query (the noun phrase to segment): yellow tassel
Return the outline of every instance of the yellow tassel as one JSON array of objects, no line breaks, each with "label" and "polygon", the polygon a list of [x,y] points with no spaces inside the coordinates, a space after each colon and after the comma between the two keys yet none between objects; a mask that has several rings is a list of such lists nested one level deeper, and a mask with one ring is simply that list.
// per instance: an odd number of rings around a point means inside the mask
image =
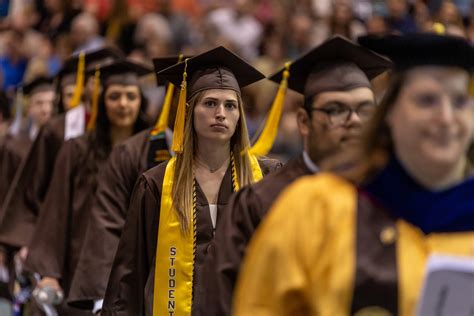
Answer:
[{"label": "yellow tassel", "polygon": [[[175,87],[172,83],[169,83],[167,89],[161,113],[158,120],[155,125],[154,130],[150,133],[153,135],[157,135],[165,131],[168,126],[169,116],[170,111]],[[179,55],[178,63],[180,63],[181,62],[183,58],[182,54]]]},{"label": "yellow tassel", "polygon": [[186,111],[187,85],[186,79],[187,75],[187,60],[186,58],[184,68],[183,77],[179,98],[178,105],[175,122],[173,135],[172,150],[176,153],[182,153],[183,149],[184,136],[185,118]]},{"label": "yellow tassel", "polygon": [[432,28],[435,33],[439,35],[445,35],[446,30],[445,26],[442,23],[436,22],[434,24],[433,22]]},{"label": "yellow tassel", "polygon": [[87,131],[90,131],[94,129],[96,124],[98,113],[98,109],[99,105],[98,104],[99,100],[100,88],[100,70],[98,66],[97,65],[95,72],[94,80],[94,84],[92,96],[91,109],[91,115],[87,124]]},{"label": "yellow tassel", "polygon": [[79,55],[77,74],[76,80],[76,84],[73,97],[72,96],[71,104],[71,108],[74,108],[78,106],[81,102],[83,91],[85,79],[85,53],[83,52],[82,51]]},{"label": "yellow tassel", "polygon": [[278,131],[279,124],[282,114],[286,93],[288,82],[290,62],[285,63],[285,69],[283,73],[283,77],[280,83],[278,91],[271,108],[264,127],[262,132],[260,136],[254,145],[250,148],[249,153],[256,156],[264,156],[268,154],[272,147],[277,135]]}]

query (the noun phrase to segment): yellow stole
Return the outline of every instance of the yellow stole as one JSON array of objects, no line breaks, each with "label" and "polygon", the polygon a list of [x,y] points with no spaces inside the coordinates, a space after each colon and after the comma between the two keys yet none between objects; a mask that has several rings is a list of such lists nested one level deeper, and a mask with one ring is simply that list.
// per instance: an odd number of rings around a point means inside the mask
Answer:
[{"label": "yellow stole", "polygon": [[[168,163],[165,172],[162,190],[161,203],[156,255],[156,260],[154,282],[153,315],[158,316],[164,315],[175,316],[191,315],[192,303],[194,261],[195,253],[196,229],[196,215],[193,211],[192,225],[190,225],[190,230],[187,234],[183,234],[181,230],[179,221],[173,206],[172,195],[172,187],[175,169],[176,158],[172,157]],[[255,156],[249,155],[253,177],[255,182],[260,180],[263,176],[257,160]],[[236,179],[235,170],[233,170],[233,177],[234,181],[233,186],[235,191],[240,188]],[[195,194],[193,204],[195,205]]]}]

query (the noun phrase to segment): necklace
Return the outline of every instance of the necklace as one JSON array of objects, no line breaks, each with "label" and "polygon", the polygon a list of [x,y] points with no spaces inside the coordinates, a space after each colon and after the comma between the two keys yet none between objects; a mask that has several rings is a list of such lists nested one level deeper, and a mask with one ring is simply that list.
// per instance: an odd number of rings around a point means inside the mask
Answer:
[{"label": "necklace", "polygon": [[223,164],[221,166],[217,167],[211,167],[202,162],[196,157],[195,161],[198,166],[202,167],[207,170],[211,173],[214,173],[221,169],[223,166],[227,166],[230,158],[225,160]]}]

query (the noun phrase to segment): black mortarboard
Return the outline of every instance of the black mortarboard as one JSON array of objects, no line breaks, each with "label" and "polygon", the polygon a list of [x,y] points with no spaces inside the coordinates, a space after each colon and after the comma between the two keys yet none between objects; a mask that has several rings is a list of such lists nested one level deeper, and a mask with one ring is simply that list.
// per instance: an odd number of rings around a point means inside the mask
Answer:
[{"label": "black mortarboard", "polygon": [[474,47],[467,41],[460,37],[433,34],[429,33],[415,33],[406,35],[368,36],[359,37],[358,42],[362,45],[378,53],[389,57],[394,62],[396,70],[401,71],[409,69],[418,66],[426,65],[455,66],[471,71],[474,69]]},{"label": "black mortarboard", "polygon": [[[370,87],[370,80],[387,70],[391,68],[392,64],[388,59],[375,53],[340,36],[334,36],[292,62],[289,70],[290,74],[288,78],[288,87],[309,97],[321,92],[330,91],[343,91],[353,89],[359,87]],[[269,78],[270,80],[280,83],[282,79],[284,68]]]},{"label": "black mortarboard", "polygon": [[[95,68],[96,66],[113,62],[113,61],[124,57],[123,53],[119,50],[111,47],[105,47],[97,50],[91,51],[84,54],[85,67],[88,69]],[[79,53],[76,53],[67,59],[64,63],[61,69],[56,76],[57,76],[62,85],[71,84],[75,84],[77,77],[77,73],[79,61]]]},{"label": "black mortarboard", "polygon": [[96,70],[100,70],[100,77],[102,82],[104,86],[114,83],[124,84],[129,85],[139,85],[139,77],[149,74],[153,71],[151,67],[132,61],[128,59],[120,59],[97,68],[90,69],[87,73],[92,76]]},{"label": "black mortarboard", "polygon": [[166,81],[166,79],[159,75],[157,74],[161,71],[167,68],[177,64],[180,62],[185,61],[183,60],[193,57],[191,56],[183,56],[177,55],[179,56],[171,56],[155,58],[153,60],[154,70],[156,77],[157,85],[163,85]]},{"label": "black mortarboard", "polygon": [[40,76],[27,83],[23,85],[23,93],[28,96],[41,91],[45,91],[54,90],[54,86],[52,77]]},{"label": "black mortarboard", "polygon": [[158,72],[158,75],[179,87],[183,79],[183,74],[186,68],[187,94],[188,99],[200,91],[216,88],[221,89],[230,89],[240,93],[240,88],[248,85],[265,78],[265,76],[238,56],[225,48],[220,46],[175,65]]}]

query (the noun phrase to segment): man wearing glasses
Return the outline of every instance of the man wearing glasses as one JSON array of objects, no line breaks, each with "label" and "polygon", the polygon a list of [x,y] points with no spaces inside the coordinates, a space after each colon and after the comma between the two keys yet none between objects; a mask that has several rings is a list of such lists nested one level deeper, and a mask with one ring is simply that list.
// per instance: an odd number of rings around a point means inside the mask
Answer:
[{"label": "man wearing glasses", "polygon": [[[299,157],[292,160],[276,172],[254,185],[242,189],[231,198],[225,212],[218,214],[218,228],[213,242],[210,246],[205,267],[205,276],[209,285],[206,294],[206,310],[201,312],[206,315],[230,315],[232,294],[246,246],[260,222],[270,208],[272,203],[283,189],[299,177],[324,170],[326,165],[331,165],[331,160],[358,142],[363,125],[369,120],[376,109],[375,100],[370,81],[391,67],[390,61],[360,46],[341,37],[333,37],[291,63],[288,87],[304,95],[304,105],[297,113],[298,127],[303,139],[304,150]],[[281,81],[284,68],[269,79],[277,83]]]}]

